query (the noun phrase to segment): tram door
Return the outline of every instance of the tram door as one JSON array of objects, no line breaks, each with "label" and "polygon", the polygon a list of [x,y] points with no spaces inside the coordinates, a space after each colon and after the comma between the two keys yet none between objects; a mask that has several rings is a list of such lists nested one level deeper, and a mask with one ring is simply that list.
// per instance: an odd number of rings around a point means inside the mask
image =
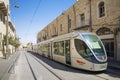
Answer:
[{"label": "tram door", "polygon": [[70,51],[70,40],[66,40],[65,43],[65,54],[66,60],[66,64],[70,64],[69,65],[71,64],[71,60]]},{"label": "tram door", "polygon": [[48,45],[48,57],[50,58],[51,57],[50,52],[50,42]]},{"label": "tram door", "polygon": [[52,59],[52,44],[50,42],[48,45],[48,57]]},{"label": "tram door", "polygon": [[49,58],[53,59],[52,50],[52,46],[53,46],[51,42],[50,45],[50,51],[51,57]]}]

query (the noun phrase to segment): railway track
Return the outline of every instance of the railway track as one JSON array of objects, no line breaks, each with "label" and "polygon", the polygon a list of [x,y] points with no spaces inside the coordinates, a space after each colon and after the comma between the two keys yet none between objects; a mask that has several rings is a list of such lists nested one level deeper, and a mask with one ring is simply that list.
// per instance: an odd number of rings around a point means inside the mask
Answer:
[{"label": "railway track", "polygon": [[[31,54],[29,56],[31,56],[34,60],[38,62],[38,64],[42,65],[43,67],[46,68],[50,73],[53,74],[56,78],[58,78],[58,80],[67,80],[67,76],[65,76],[64,77],[60,75],[59,72],[57,74],[56,71],[54,71],[53,69],[50,69],[50,67],[46,66],[46,64],[37,57],[31,53],[28,53],[28,54]],[[85,75],[88,74],[88,75],[92,75],[93,77],[97,77],[98,79],[100,79],[100,80],[113,80],[108,77],[105,76],[108,74],[108,71],[107,72],[103,72],[103,73],[92,73],[92,72],[89,72],[88,71],[86,72],[86,71],[79,70],[78,72],[82,74],[85,74]],[[35,76],[35,80],[38,80],[36,79],[36,75],[35,75],[33,70],[32,67],[31,67],[31,71],[33,73],[33,76]],[[27,61],[28,61],[30,67],[31,66],[29,62],[29,60],[26,53],[25,53],[26,57],[28,59]],[[75,75],[77,77],[80,79],[80,76],[77,76]],[[76,72],[78,69],[75,69]],[[105,75],[104,77],[103,75]],[[71,72],[71,71],[70,72]],[[71,73],[70,73],[71,74]],[[66,74],[67,75],[67,74]],[[114,78],[113,78],[114,79]],[[84,80],[84,79],[83,80]]]},{"label": "railway track", "polygon": [[[57,80],[65,80],[51,70],[47,67],[34,56],[32,55],[30,55],[32,58],[38,62],[38,64],[42,65],[45,69],[46,69],[57,78],[59,79]],[[25,52],[25,56],[27,60],[27,62],[29,66],[31,71],[34,78],[34,80],[38,80],[36,75],[35,74],[34,69],[33,71],[32,65],[31,65],[27,54]]]},{"label": "railway track", "polygon": [[25,56],[30,69],[34,78],[34,80],[37,80],[37,78],[33,70],[32,66],[31,66],[27,56],[25,52]]}]

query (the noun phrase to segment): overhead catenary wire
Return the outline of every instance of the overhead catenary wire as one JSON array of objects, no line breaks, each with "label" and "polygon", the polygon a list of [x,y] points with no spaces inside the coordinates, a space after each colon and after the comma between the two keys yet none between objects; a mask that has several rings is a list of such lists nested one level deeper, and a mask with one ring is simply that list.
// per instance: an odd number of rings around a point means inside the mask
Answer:
[{"label": "overhead catenary wire", "polygon": [[11,3],[10,7],[11,5],[11,7],[16,5],[14,4],[17,4],[18,0],[16,0],[12,3]]},{"label": "overhead catenary wire", "polygon": [[31,19],[29,24],[28,27],[27,31],[26,31],[25,35],[28,37],[29,30],[30,30],[32,26],[31,26],[34,20],[36,14],[39,8],[40,4],[42,0],[39,0],[39,1],[35,9]]},{"label": "overhead catenary wire", "polygon": [[31,25],[37,12],[39,8],[40,4],[42,0],[39,0],[38,4],[33,14],[32,18],[30,22]]}]

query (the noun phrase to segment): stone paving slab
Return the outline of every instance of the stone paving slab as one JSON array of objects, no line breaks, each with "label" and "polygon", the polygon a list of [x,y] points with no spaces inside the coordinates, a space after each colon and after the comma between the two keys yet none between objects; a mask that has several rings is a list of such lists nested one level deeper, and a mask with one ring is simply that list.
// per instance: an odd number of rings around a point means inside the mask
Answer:
[{"label": "stone paving slab", "polygon": [[12,66],[14,62],[17,58],[19,55],[19,53],[17,52],[15,53],[13,53],[10,57],[6,59],[0,58],[0,80],[7,80],[7,76],[8,78],[10,73],[9,72],[9,71]]}]

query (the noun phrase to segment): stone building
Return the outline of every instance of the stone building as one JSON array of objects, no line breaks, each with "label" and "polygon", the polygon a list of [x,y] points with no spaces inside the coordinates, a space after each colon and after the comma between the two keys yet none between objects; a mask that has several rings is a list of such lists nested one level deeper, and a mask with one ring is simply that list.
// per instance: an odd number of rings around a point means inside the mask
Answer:
[{"label": "stone building", "polygon": [[120,43],[118,43],[119,40],[115,37],[120,37],[118,34],[118,33],[120,30],[118,30],[120,27],[120,0],[93,0],[93,2],[90,2],[92,3],[90,4],[94,6],[91,6],[92,20],[92,31],[96,33],[98,35],[99,35],[103,42],[105,46],[107,53],[108,57],[113,59],[118,60],[120,61],[120,53],[117,51],[120,49],[117,44],[120,44]]},{"label": "stone building", "polygon": [[[6,32],[7,26],[8,25],[8,36],[10,37],[11,35],[14,39],[16,35],[15,29],[11,21],[10,22],[10,18],[9,15],[8,16],[8,23],[7,25],[7,14],[8,14],[10,14],[9,4],[9,0],[0,0],[0,57],[3,57],[6,52],[6,46],[4,42],[5,39],[3,38],[6,36]],[[10,54],[11,53],[14,51],[14,47],[12,45],[8,45],[9,50],[8,48]]]},{"label": "stone building", "polygon": [[49,39],[53,37],[65,34],[73,31],[80,30],[88,31],[96,33],[101,39],[103,42],[106,48],[107,54],[109,58],[120,61],[120,27],[120,0],[78,0],[77,2],[68,9],[55,19],[43,29],[38,33],[37,38],[37,42],[43,41],[44,40]]}]

